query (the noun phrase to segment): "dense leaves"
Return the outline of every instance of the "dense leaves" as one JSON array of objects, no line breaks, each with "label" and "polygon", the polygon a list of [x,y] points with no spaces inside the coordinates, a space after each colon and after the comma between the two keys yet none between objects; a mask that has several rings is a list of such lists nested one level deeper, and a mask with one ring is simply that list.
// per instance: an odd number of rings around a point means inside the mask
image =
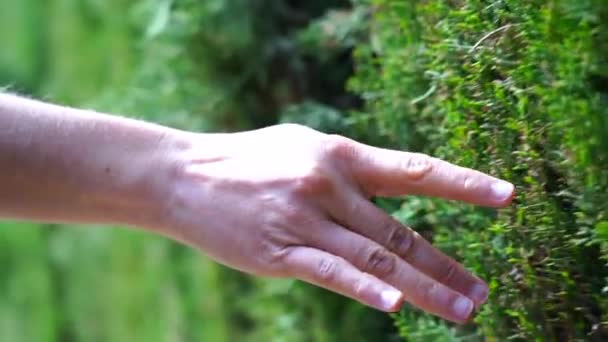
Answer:
[{"label": "dense leaves", "polygon": [[602,340],[608,337],[607,287],[608,270],[602,233],[606,218],[608,147],[608,118],[605,70],[606,4],[598,1],[471,1],[460,2],[428,1],[373,1],[369,4],[375,11],[370,41],[357,49],[359,72],[350,86],[368,100],[367,108],[387,145],[419,150],[508,179],[516,184],[518,193],[514,207],[497,213],[427,200],[404,201],[394,215],[413,218],[422,227],[429,227],[435,244],[452,253],[491,282],[492,295],[472,327],[452,331],[440,323],[430,324],[428,317],[406,313],[396,318],[402,335],[413,338],[454,339],[468,337],[564,340],[585,339]]}]

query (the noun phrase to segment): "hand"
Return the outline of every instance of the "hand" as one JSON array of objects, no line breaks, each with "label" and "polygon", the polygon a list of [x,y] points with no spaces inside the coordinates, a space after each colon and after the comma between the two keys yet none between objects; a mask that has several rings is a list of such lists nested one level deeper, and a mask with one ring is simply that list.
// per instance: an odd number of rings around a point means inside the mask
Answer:
[{"label": "hand", "polygon": [[455,322],[467,322],[476,307],[487,299],[488,286],[451,258],[434,248],[416,232],[392,218],[368,201],[372,196],[421,195],[435,196],[493,207],[503,207],[511,201],[514,191],[513,185],[473,170],[459,167],[425,155],[374,148],[339,136],[327,135],[298,125],[282,125],[256,131],[219,135],[188,135],[189,148],[179,156],[174,179],[165,207],[164,233],[197,247],[221,263],[256,275],[297,278],[355,299],[383,311],[397,311],[405,300],[426,311]]}]

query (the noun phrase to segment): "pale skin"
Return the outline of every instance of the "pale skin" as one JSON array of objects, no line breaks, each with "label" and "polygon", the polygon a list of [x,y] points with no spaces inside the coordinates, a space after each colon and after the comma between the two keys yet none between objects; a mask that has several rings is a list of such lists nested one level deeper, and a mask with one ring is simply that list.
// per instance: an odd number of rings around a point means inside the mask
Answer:
[{"label": "pale skin", "polygon": [[197,248],[218,262],[254,275],[300,279],[352,298],[377,309],[389,312],[398,310],[405,301],[423,310],[457,323],[467,322],[489,294],[486,283],[434,247],[417,233],[377,208],[369,199],[376,196],[426,195],[497,208],[509,205],[514,195],[514,185],[477,171],[460,167],[426,155],[376,148],[340,136],[328,135],[299,125],[280,125],[254,131],[226,134],[200,134],[100,113],[52,105],[7,94],[0,95],[0,217],[41,222],[124,225],[160,234]]}]

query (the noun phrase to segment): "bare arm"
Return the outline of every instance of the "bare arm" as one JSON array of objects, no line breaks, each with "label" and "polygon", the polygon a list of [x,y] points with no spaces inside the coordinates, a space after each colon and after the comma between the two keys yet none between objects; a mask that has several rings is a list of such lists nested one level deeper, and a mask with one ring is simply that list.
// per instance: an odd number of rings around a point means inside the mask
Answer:
[{"label": "bare arm", "polygon": [[372,196],[420,195],[435,196],[493,207],[502,207],[509,204],[515,192],[511,184],[473,170],[459,167],[425,155],[375,148],[343,137],[328,135],[298,125],[282,125],[254,131],[230,134],[197,134],[112,116],[51,105],[0,94],[0,217],[56,222],[109,223],[124,224],[154,231],[196,247],[223,264],[257,275],[298,278],[342,294],[384,311],[396,311],[405,300],[424,310],[455,322],[466,322],[487,298],[488,286],[451,258],[434,248],[416,232],[375,207],[369,200]]},{"label": "bare arm", "polygon": [[179,142],[174,139],[175,131],[164,127],[133,120],[86,111],[52,105],[5,94],[0,94],[0,187],[0,216],[4,217],[52,222],[117,223],[143,224],[153,218],[160,208],[158,204],[163,194],[163,184],[167,183],[169,169],[167,161],[179,147]]}]

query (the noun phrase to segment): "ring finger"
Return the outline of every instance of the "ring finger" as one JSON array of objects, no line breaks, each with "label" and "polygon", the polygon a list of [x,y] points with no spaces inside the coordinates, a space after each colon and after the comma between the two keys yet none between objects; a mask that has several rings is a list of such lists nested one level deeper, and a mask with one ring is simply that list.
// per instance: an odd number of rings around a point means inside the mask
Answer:
[{"label": "ring finger", "polygon": [[463,323],[469,319],[475,306],[471,300],[436,280],[421,272],[404,260],[372,240],[348,230],[341,226],[330,221],[326,221],[321,224],[310,228],[308,236],[308,243],[312,246],[341,257],[345,259],[360,270],[366,273],[371,274],[402,291],[407,301],[419,308],[455,322]]}]

